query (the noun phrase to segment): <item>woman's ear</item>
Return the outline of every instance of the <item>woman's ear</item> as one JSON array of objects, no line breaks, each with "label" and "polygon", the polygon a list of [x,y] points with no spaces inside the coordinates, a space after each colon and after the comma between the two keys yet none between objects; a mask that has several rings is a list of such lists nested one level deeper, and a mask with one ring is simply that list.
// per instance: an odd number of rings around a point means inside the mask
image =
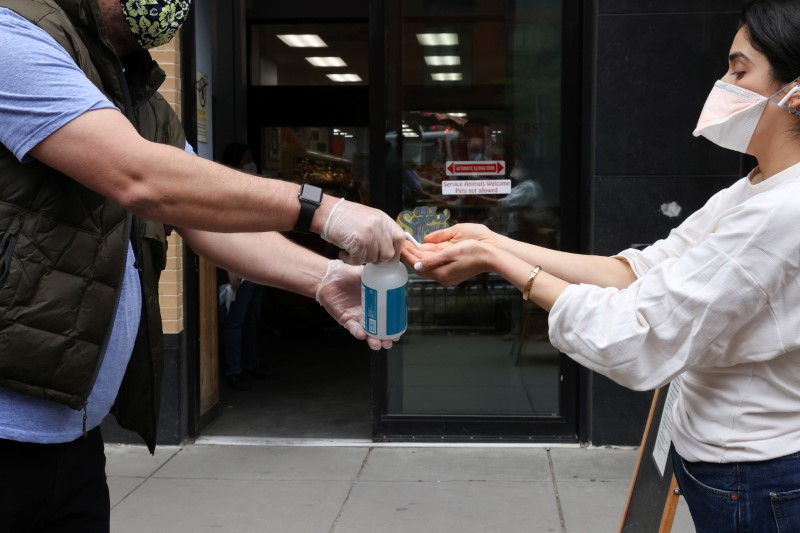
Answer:
[{"label": "woman's ear", "polygon": [[791,88],[784,99],[785,101],[784,103],[793,114],[800,114],[800,84],[797,84]]},{"label": "woman's ear", "polygon": [[792,94],[787,103],[789,107],[793,114],[800,114],[800,85],[799,85],[792,89],[796,91]]}]

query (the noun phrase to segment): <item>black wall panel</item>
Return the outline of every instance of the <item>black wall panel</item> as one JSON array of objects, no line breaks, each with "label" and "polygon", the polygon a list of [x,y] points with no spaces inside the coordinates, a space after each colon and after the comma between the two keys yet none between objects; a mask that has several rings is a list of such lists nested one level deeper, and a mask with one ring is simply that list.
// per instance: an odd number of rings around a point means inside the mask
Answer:
[{"label": "black wall panel", "polygon": [[618,0],[598,0],[598,13],[603,14],[620,14],[624,15],[638,13],[664,14],[669,13],[713,13],[738,12],[742,3],[736,0]]},{"label": "black wall panel", "polygon": [[736,28],[736,18],[730,15],[705,14],[601,16],[598,21],[597,35],[596,125],[596,175],[676,175],[737,172],[740,158],[735,153],[713,147],[707,140],[692,135],[705,100],[715,81],[725,73],[727,57]]}]

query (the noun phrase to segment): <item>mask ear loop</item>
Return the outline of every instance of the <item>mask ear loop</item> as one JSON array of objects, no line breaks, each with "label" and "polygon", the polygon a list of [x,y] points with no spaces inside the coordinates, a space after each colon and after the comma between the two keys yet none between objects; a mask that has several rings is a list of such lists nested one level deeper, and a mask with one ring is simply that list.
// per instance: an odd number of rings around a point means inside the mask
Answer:
[{"label": "mask ear loop", "polygon": [[788,92],[785,97],[778,102],[778,106],[782,108],[787,110],[794,115],[800,113],[797,108],[792,108],[787,106],[786,103],[792,96],[800,91],[800,85],[797,85]]}]

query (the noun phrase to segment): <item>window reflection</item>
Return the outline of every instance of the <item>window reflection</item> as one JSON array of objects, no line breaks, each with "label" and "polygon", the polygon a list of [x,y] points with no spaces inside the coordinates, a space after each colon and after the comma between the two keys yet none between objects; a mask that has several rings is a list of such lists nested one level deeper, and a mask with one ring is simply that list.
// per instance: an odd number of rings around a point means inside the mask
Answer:
[{"label": "window reflection", "polygon": [[[390,167],[397,166],[402,177],[403,210],[412,211],[421,206],[437,207],[438,212],[448,211],[450,223],[483,223],[495,231],[513,238],[550,247],[558,247],[558,205],[553,203],[559,191],[546,191],[545,187],[551,186],[553,180],[540,180],[531,168],[537,166],[536,157],[527,146],[530,139],[539,136],[539,127],[533,122],[506,124],[495,113],[437,112],[414,111],[406,113],[401,133],[391,132],[386,136]],[[414,236],[421,240],[429,231],[418,229]]]}]

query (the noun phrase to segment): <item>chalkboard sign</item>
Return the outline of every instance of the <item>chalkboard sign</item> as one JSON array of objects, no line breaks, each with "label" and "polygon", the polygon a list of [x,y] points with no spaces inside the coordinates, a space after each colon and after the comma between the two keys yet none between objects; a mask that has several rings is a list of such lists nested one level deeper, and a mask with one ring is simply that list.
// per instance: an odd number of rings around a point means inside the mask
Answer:
[{"label": "chalkboard sign", "polygon": [[668,533],[671,529],[679,499],[679,495],[669,455],[672,425],[671,417],[661,415],[671,412],[678,390],[678,385],[667,385],[655,391],[641,444],[625,510],[620,525],[620,533]]}]

